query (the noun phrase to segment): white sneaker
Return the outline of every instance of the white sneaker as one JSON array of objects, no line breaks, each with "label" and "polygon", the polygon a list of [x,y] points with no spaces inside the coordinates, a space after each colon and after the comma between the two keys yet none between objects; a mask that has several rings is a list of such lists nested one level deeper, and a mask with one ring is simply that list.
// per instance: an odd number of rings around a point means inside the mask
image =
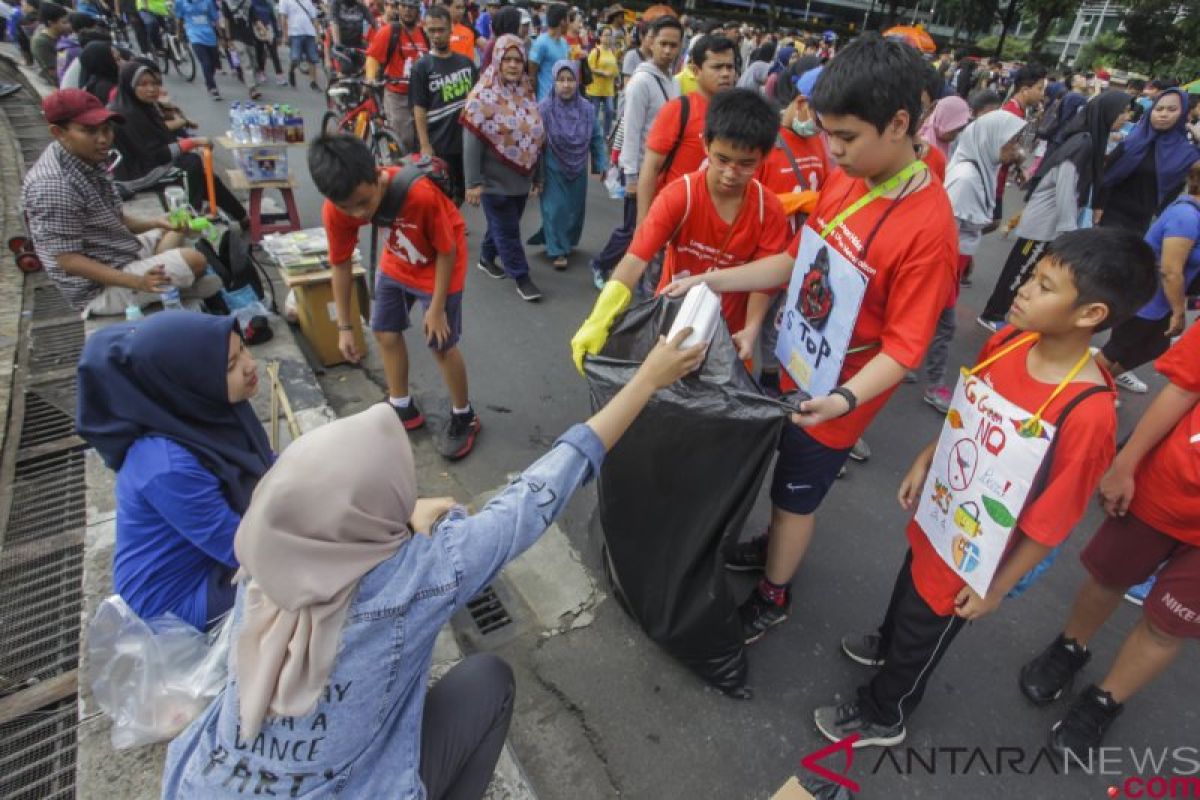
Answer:
[{"label": "white sneaker", "polygon": [[1146,383],[1142,381],[1130,370],[1119,375],[1115,379],[1115,383],[1120,387],[1136,394],[1144,394],[1148,392],[1148,387]]}]

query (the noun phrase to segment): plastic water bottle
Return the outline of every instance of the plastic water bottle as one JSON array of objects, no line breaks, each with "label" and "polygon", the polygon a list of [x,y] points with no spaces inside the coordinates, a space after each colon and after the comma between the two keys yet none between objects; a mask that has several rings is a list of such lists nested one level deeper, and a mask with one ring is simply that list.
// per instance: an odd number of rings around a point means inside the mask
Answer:
[{"label": "plastic water bottle", "polygon": [[606,174],[604,183],[611,199],[618,200],[624,198],[625,188],[620,179],[620,174],[618,168],[610,167]]},{"label": "plastic water bottle", "polygon": [[262,144],[263,140],[263,131],[258,108],[253,104],[244,111],[247,120],[248,138],[249,143],[257,145]]},{"label": "plastic water bottle", "polygon": [[236,101],[231,105],[230,112],[230,133],[235,142],[240,143],[245,143],[245,125],[242,104]]},{"label": "plastic water bottle", "polygon": [[183,310],[179,288],[172,285],[168,290],[160,293],[160,300],[164,310]]},{"label": "plastic water bottle", "polygon": [[135,321],[144,319],[144,314],[140,306],[133,304],[129,304],[125,310],[125,319],[128,321]]}]

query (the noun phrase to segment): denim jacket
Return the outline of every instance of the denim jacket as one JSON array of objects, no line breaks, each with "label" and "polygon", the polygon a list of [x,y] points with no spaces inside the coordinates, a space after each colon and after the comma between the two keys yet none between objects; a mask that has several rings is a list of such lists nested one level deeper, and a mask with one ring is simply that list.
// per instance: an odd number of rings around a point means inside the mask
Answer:
[{"label": "denim jacket", "polygon": [[[291,797],[397,798],[421,800],[427,796],[418,774],[421,724],[434,642],[441,627],[497,575],[502,567],[533,544],[555,518],[578,487],[598,473],[605,450],[591,428],[576,424],[557,441],[555,446],[474,516],[457,507],[436,526],[431,536],[416,535],[363,577],[347,614],[338,653],[326,690],[311,713],[301,717],[268,717],[259,736],[247,742],[240,734],[238,691],[233,656],[226,686],[207,709],[169,745],[161,796],[212,798],[268,796]],[[235,637],[241,624],[244,594],[240,589],[233,619]]]}]

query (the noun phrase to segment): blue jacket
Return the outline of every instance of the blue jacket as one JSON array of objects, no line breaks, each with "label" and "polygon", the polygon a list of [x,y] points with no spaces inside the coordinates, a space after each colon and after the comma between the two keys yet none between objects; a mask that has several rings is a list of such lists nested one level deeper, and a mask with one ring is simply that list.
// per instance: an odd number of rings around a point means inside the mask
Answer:
[{"label": "blue jacket", "polygon": [[216,28],[219,18],[217,4],[212,0],[175,0],[174,7],[176,16],[183,20],[186,34],[189,41],[196,44],[212,46],[217,46]]},{"label": "blue jacket", "polygon": [[[426,796],[419,775],[421,722],[435,637],[448,620],[495,577],[502,567],[532,545],[561,511],[576,489],[599,471],[605,448],[590,427],[576,424],[546,454],[472,517],[458,507],[439,523],[430,536],[417,535],[363,577],[348,611],[335,664],[325,693],[308,716],[266,719],[261,734],[249,742],[240,737],[238,690],[235,672],[207,710],[169,745],[162,797],[219,798],[274,794],[289,797],[399,798],[420,800]],[[235,642],[242,619],[244,594],[240,589],[233,620]]]},{"label": "blue jacket", "polygon": [[199,462],[192,452],[172,440],[154,435],[139,438],[129,449],[116,479],[116,544],[113,563],[114,589],[142,619],[148,619],[170,611],[202,631],[207,624],[207,588],[209,575],[238,567],[232,544],[241,517],[227,503],[217,477]]}]

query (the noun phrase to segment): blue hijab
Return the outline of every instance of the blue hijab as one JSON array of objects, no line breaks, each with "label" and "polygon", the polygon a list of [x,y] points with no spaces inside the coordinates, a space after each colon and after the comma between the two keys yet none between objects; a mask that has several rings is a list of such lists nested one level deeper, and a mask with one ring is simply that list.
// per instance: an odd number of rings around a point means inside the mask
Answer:
[{"label": "blue hijab", "polygon": [[787,68],[796,51],[794,47],[786,46],[778,49],[774,62],[768,72],[769,75],[781,72]]},{"label": "blue hijab", "polygon": [[92,334],[86,342],[77,372],[77,431],[94,448],[113,471],[120,470],[129,448],[141,437],[153,435],[167,438],[188,449],[220,482],[229,505],[240,514],[247,509],[255,485],[273,462],[267,435],[248,401],[229,404],[226,378],[230,333],[235,331],[236,319],[183,311],[164,311],[141,321],[115,324]]},{"label": "blue hijab", "polygon": [[[1157,200],[1160,206],[1167,198],[1167,194],[1177,189],[1185,180],[1191,165],[1200,159],[1200,151],[1187,140],[1186,127],[1189,104],[1186,94],[1179,88],[1170,88],[1161,93],[1150,110],[1143,114],[1135,128],[1124,141],[1116,159],[1105,169],[1104,186],[1113,187],[1133,173],[1153,145],[1155,152],[1155,162],[1157,174]],[[1175,125],[1169,130],[1160,132],[1154,129],[1150,123],[1153,110],[1167,95],[1174,95],[1180,103],[1181,113]]]}]

